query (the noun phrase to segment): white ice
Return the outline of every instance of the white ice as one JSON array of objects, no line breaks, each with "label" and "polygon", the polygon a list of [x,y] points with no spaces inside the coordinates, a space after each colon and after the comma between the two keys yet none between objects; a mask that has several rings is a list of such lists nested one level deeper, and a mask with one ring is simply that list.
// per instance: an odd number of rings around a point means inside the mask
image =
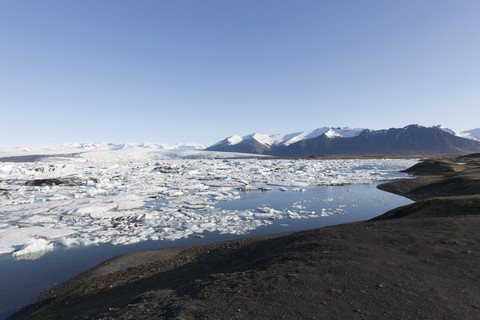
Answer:
[{"label": "white ice", "polygon": [[[225,159],[236,155],[225,153],[212,153],[196,150],[152,150],[147,143],[142,147],[117,146],[117,150],[105,150],[91,145],[92,150],[75,156],[51,157],[33,162],[0,162],[0,254],[14,252],[15,257],[36,251],[44,252],[56,245],[66,246],[105,243],[120,245],[157,239],[173,240],[210,231],[217,231],[221,233],[243,234],[260,226],[270,224],[270,219],[289,219],[316,216],[315,212],[308,212],[302,202],[294,203],[290,209],[277,210],[268,206],[238,210],[222,210],[214,206],[220,201],[235,201],[244,191],[258,192],[272,190],[265,185],[276,186],[276,190],[306,192],[308,186],[367,183],[398,178],[402,176],[397,172],[414,164],[417,160],[282,160],[260,159]],[[62,179],[77,179],[81,185],[27,186],[26,181],[51,178]],[[342,213],[341,208],[318,213],[322,216]]]},{"label": "white ice", "polygon": [[50,251],[54,250],[54,244],[44,239],[33,239],[24,244],[21,249],[12,253],[12,256],[17,259],[35,259],[39,257],[44,253]]}]

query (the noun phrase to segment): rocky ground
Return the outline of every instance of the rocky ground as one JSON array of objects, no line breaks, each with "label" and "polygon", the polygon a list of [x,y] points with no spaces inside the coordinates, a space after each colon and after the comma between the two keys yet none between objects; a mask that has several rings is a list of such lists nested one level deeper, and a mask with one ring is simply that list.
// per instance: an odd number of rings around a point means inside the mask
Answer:
[{"label": "rocky ground", "polygon": [[[132,254],[113,259],[46,293],[34,304],[15,315],[11,319],[165,319],[450,319],[480,319],[480,313],[480,219],[476,218],[476,210],[455,209],[456,217],[451,217],[447,207],[425,210],[418,216],[414,206],[426,201],[439,205],[437,201],[449,199],[454,202],[478,196],[476,169],[477,157],[450,159],[450,163],[426,162],[414,170],[423,170],[422,178],[387,185],[383,189],[416,198],[420,193],[422,200],[399,211],[387,213],[383,220],[347,224],[289,234],[252,238],[221,243]],[[448,191],[459,193],[458,188],[466,185],[468,192],[452,195]],[[448,183],[460,177],[465,179],[462,185]],[[442,195],[438,196],[438,184],[442,187]]]},{"label": "rocky ground", "polygon": [[378,218],[386,219],[406,217],[411,218],[449,216],[480,215],[480,154],[474,154],[465,156],[451,156],[438,160],[425,160],[405,171],[418,177],[411,180],[403,180],[377,186],[382,190],[396,193],[416,201],[414,204],[394,209]]}]

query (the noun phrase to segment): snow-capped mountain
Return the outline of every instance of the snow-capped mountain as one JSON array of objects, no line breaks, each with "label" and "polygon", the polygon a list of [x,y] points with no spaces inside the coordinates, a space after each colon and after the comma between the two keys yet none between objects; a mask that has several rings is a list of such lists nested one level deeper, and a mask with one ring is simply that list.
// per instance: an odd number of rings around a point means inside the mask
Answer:
[{"label": "snow-capped mountain", "polygon": [[461,132],[461,133],[463,136],[463,137],[475,140],[480,141],[480,128],[476,128],[478,129],[474,129],[466,131]]},{"label": "snow-capped mountain", "polygon": [[361,128],[346,128],[322,127],[317,129],[287,134],[277,134],[269,135],[261,133],[255,133],[244,136],[234,135],[226,138],[207,148],[205,145],[190,143],[169,144],[148,142],[138,143],[73,143],[34,145],[14,145],[0,146],[0,158],[37,156],[42,155],[65,155],[80,154],[93,157],[114,151],[117,157],[121,153],[130,157],[141,157],[151,153],[161,153],[165,157],[207,157],[211,156],[222,157],[222,155],[205,152],[200,154],[201,150],[209,151],[232,152],[244,154],[250,154],[294,157],[327,154],[366,154],[451,153],[463,153],[480,152],[480,128],[462,132],[458,132],[443,126],[424,127],[417,125],[411,125],[403,128],[394,128],[382,130],[372,130]]},{"label": "snow-capped mountain", "polygon": [[447,132],[456,136],[464,138],[473,140],[480,141],[480,128],[472,129],[467,131],[459,132],[446,127],[439,125],[441,126],[435,126]]},{"label": "snow-capped mountain", "polygon": [[459,133],[442,126],[424,127],[417,125],[412,125],[402,128],[393,128],[386,130],[377,130],[323,127],[315,130],[283,135],[283,134],[268,135],[256,133],[242,137],[236,135],[225,139],[207,148],[206,150],[252,153],[280,156],[308,156],[326,154],[398,154],[427,153],[457,153],[480,152],[480,142],[472,139],[473,134]]},{"label": "snow-capped mountain", "polygon": [[243,137],[236,135],[226,138],[207,148],[206,150],[215,151],[223,151],[240,152],[264,154],[269,154],[272,150],[287,146],[306,140],[315,138],[324,135],[330,138],[342,137],[348,138],[357,136],[366,129],[360,128],[353,129],[347,128],[341,128],[324,127],[313,130],[286,134],[278,134],[268,135],[260,133],[254,133]]}]

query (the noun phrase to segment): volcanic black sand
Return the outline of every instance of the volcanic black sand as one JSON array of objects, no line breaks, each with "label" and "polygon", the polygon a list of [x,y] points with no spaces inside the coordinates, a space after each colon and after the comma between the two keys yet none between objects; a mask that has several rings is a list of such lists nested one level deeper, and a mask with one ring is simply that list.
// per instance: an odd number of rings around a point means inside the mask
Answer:
[{"label": "volcanic black sand", "polygon": [[471,155],[461,156],[455,157],[451,156],[438,160],[426,160],[406,170],[406,172],[419,176],[415,179],[411,180],[405,180],[379,185],[380,189],[402,195],[418,202],[413,204],[395,209],[381,216],[380,218],[394,218],[407,217],[411,218],[426,217],[471,215],[480,215],[480,154],[473,154]]},{"label": "volcanic black sand", "polygon": [[127,255],[112,259],[45,293],[37,302],[12,317],[34,319],[480,319],[480,220],[475,216],[479,213],[478,198],[480,193],[478,172],[480,156],[474,155],[469,157],[425,161],[413,168],[410,172],[423,175],[416,179],[383,185],[382,189],[408,196],[419,201],[411,205],[394,210],[375,220],[280,235],[251,238],[207,245],[160,250]]}]

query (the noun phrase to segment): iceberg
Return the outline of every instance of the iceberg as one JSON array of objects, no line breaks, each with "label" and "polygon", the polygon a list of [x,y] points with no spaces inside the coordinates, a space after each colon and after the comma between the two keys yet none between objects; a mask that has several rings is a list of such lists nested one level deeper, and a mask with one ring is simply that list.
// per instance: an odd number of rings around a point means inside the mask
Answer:
[{"label": "iceberg", "polygon": [[[245,234],[251,230],[270,223],[269,219],[297,219],[315,216],[303,203],[293,203],[287,207],[298,211],[278,210],[265,205],[239,210],[223,210],[214,206],[221,201],[233,201],[247,195],[241,191],[294,191],[305,192],[309,186],[364,183],[396,179],[405,175],[398,172],[415,164],[416,159],[316,160],[237,159],[231,154],[184,149],[180,150],[158,150],[149,143],[139,147],[129,146],[72,145],[67,148],[82,148],[87,151],[74,156],[48,157],[29,162],[0,163],[0,190],[8,190],[7,194],[0,195],[0,254],[12,253],[16,257],[25,256],[34,252],[46,252],[56,246],[89,245],[103,243],[122,245],[141,241],[160,239],[174,240],[211,231],[222,233]],[[43,186],[27,186],[26,181],[56,179],[83,182],[76,184],[63,184]],[[342,212],[325,210],[318,214],[323,216]],[[279,187],[274,190],[266,185]],[[263,196],[258,192],[254,196]]]},{"label": "iceberg", "polygon": [[24,244],[21,249],[12,253],[12,257],[16,259],[37,259],[45,253],[54,249],[54,244],[44,239],[34,239]]}]

